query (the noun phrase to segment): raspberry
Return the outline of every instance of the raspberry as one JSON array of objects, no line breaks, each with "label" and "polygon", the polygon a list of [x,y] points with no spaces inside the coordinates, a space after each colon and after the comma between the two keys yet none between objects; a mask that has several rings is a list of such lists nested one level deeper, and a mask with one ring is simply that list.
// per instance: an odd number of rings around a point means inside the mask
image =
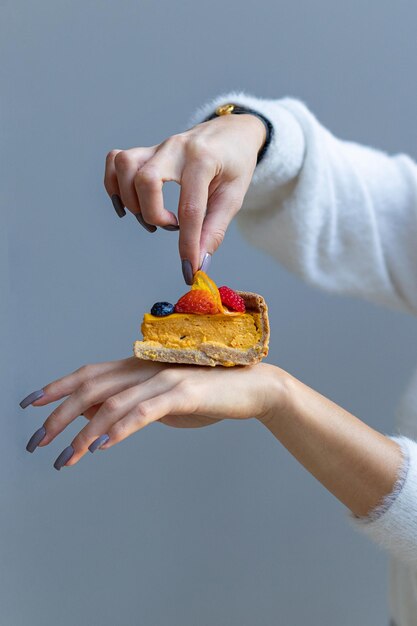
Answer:
[{"label": "raspberry", "polygon": [[175,312],[178,313],[209,314],[215,314],[219,312],[216,304],[211,294],[204,290],[192,290],[181,297],[175,306]]},{"label": "raspberry", "polygon": [[220,295],[222,304],[235,311],[243,313],[245,312],[245,304],[243,298],[233,290],[226,286],[219,287],[219,290]]}]

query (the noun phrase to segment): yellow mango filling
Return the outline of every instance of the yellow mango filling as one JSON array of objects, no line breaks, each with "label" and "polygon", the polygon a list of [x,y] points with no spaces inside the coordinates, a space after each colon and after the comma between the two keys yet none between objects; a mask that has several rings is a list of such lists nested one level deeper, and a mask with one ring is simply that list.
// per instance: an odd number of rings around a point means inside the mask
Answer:
[{"label": "yellow mango filling", "polygon": [[221,314],[207,315],[201,315],[182,313],[176,313],[163,317],[156,317],[149,313],[145,313],[141,328],[144,341],[151,341],[167,348],[180,349],[198,349],[200,345],[207,342],[220,344],[234,349],[246,350],[256,345],[261,339],[261,330],[260,313],[247,313],[228,315]]}]

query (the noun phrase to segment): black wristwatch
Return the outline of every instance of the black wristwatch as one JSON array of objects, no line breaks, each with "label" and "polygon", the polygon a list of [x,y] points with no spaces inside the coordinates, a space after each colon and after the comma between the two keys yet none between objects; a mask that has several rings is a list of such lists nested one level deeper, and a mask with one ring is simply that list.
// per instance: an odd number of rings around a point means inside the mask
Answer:
[{"label": "black wristwatch", "polygon": [[214,113],[205,119],[204,121],[208,121],[224,115],[235,114],[250,114],[259,118],[264,124],[266,131],[266,138],[264,144],[258,153],[257,160],[257,164],[259,164],[264,156],[273,136],[274,129],[272,123],[265,117],[257,111],[231,103],[228,103],[217,107]]}]

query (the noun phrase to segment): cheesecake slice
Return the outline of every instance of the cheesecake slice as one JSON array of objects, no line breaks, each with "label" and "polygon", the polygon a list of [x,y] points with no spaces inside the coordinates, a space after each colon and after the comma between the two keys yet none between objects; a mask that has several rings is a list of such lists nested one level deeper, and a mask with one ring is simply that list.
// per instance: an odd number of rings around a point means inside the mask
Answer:
[{"label": "cheesecake slice", "polygon": [[[232,311],[220,303],[220,297],[214,296],[221,309],[213,314],[198,314],[191,312],[172,313],[161,317],[146,312],[141,327],[143,340],[134,342],[134,354],[141,359],[175,363],[214,366],[218,365],[227,366],[255,364],[267,356],[270,331],[266,303],[260,295],[247,292],[235,292],[244,300],[245,312]],[[218,289],[210,279],[201,276],[202,272],[199,272],[197,288],[205,287],[206,282],[210,281],[210,290]]]}]

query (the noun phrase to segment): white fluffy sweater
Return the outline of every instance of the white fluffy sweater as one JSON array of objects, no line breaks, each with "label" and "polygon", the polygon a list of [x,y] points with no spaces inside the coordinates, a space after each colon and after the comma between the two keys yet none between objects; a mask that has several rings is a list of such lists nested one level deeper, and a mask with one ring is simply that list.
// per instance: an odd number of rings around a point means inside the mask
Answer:
[{"label": "white fluffy sweater", "polygon": [[[269,100],[255,98],[241,93],[230,93],[220,96],[200,109],[194,117],[194,122],[201,121],[220,104],[231,102],[257,110],[270,120],[274,128],[274,134],[265,156],[257,168],[237,220],[243,233],[251,243],[267,251],[288,268],[310,283],[327,290],[365,298],[379,304],[417,315],[417,165],[406,155],[389,156],[379,151],[353,143],[339,140],[323,127],[302,103],[293,99]],[[397,626],[416,626],[417,617],[417,372],[399,409],[399,436],[393,437],[402,447],[404,461],[393,492],[366,518],[350,518],[353,524],[391,552],[391,604],[392,616]]]}]

